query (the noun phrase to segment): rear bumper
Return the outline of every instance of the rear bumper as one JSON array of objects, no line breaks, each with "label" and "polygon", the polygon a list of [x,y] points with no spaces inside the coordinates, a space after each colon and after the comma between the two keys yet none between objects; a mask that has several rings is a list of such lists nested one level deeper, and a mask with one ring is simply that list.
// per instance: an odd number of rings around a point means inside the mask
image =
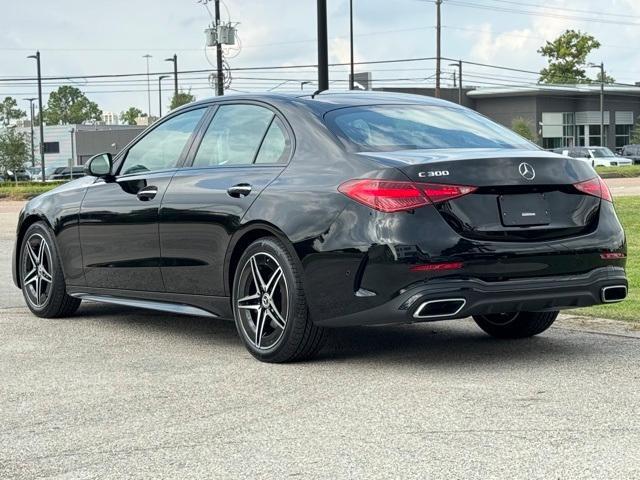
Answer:
[{"label": "rear bumper", "polygon": [[[590,306],[605,303],[602,294],[604,288],[616,286],[627,288],[628,284],[623,268],[610,266],[595,269],[585,274],[508,280],[501,282],[488,282],[474,278],[460,279],[435,279],[413,287],[386,303],[377,307],[343,316],[315,321],[317,325],[329,327],[395,324],[462,318],[470,316],[521,311],[549,311]],[[424,304],[428,301],[454,299],[458,302],[451,306],[451,314],[424,315]],[[429,318],[418,318],[416,312],[423,315]]]}]

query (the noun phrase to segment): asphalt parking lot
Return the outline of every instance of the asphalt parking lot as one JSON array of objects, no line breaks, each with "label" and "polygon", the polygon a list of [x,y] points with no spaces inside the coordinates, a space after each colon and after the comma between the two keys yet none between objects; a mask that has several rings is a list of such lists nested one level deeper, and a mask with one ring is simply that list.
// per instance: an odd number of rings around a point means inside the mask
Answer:
[{"label": "asphalt parking lot", "polygon": [[243,348],[231,323],[92,304],[83,305],[76,317],[44,321],[29,314],[10,278],[9,263],[18,204],[0,204],[0,478],[118,479],[125,478],[291,478],[625,478],[640,478],[640,332],[628,324],[564,317],[544,335],[530,340],[506,342],[488,338],[470,320],[387,328],[337,330],[317,361],[288,365],[265,365],[254,360]]}]

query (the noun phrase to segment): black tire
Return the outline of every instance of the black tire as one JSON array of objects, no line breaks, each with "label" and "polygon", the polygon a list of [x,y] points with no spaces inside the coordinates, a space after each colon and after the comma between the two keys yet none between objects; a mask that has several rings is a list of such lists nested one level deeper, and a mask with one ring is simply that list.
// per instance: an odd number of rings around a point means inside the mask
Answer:
[{"label": "black tire", "polygon": [[[47,225],[42,222],[36,222],[30,226],[25,233],[20,247],[19,272],[23,295],[27,305],[33,314],[39,317],[48,318],[64,317],[72,315],[79,307],[81,300],[67,295],[66,286],[56,242],[54,237]],[[40,280],[33,281],[33,277],[40,277]],[[35,263],[31,255],[37,256]],[[36,288],[39,282],[40,286]]]},{"label": "black tire", "polygon": [[497,314],[477,316],[473,317],[478,326],[487,333],[492,336],[497,338],[508,339],[527,338],[541,333],[548,329],[555,321],[559,312],[555,311],[551,312],[522,312],[506,314]]},{"label": "black tire", "polygon": [[[325,329],[315,326],[310,319],[302,282],[302,265],[276,237],[265,237],[254,242],[245,250],[234,273],[232,301],[237,330],[246,347],[253,356],[262,362],[277,363],[306,360],[315,356],[325,343],[327,334]],[[263,281],[268,288],[255,288]],[[281,269],[282,275],[276,280],[278,269]],[[254,273],[254,266],[259,271],[258,279]],[[265,319],[260,322],[261,311]],[[281,313],[277,322],[276,313]]]}]

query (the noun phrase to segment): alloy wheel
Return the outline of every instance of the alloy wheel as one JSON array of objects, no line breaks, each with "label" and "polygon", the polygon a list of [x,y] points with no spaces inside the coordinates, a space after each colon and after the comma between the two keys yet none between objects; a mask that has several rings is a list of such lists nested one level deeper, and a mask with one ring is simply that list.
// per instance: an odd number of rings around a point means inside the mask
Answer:
[{"label": "alloy wheel", "polygon": [[284,333],[287,322],[289,301],[289,294],[286,279],[282,268],[276,259],[268,253],[261,252],[252,255],[244,265],[240,275],[240,280],[236,305],[236,314],[240,320],[240,324],[247,338],[256,349],[267,350],[277,345]]},{"label": "alloy wheel", "polygon": [[45,305],[49,297],[53,283],[51,250],[45,238],[40,233],[33,233],[24,243],[23,249],[22,272],[22,285],[26,292],[28,301],[36,308],[40,308]]}]

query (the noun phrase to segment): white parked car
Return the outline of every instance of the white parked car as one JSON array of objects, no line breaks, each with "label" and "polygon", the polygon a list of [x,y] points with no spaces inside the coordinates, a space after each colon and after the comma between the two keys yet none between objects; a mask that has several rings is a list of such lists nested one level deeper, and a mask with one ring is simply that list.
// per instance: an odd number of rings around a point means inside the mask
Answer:
[{"label": "white parked car", "polygon": [[555,149],[554,152],[577,159],[586,161],[594,167],[599,166],[605,166],[609,167],[614,166],[629,166],[633,164],[633,160],[632,159],[616,155],[608,147],[568,147]]}]

